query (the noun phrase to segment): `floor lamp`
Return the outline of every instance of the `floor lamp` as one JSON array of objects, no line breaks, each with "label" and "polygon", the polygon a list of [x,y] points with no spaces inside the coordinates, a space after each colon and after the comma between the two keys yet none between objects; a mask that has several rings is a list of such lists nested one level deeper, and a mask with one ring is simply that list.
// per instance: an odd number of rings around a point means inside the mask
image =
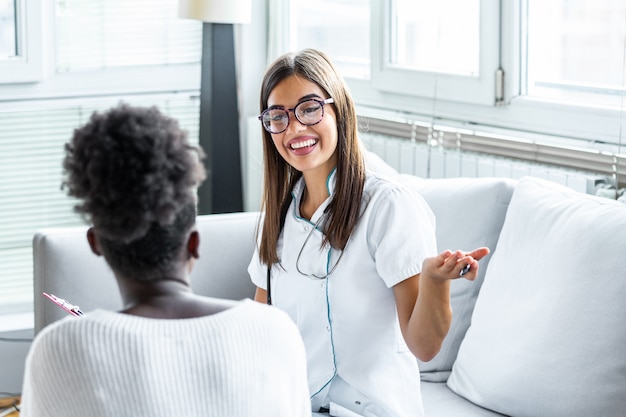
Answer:
[{"label": "floor lamp", "polygon": [[203,21],[203,30],[201,78],[199,143],[207,154],[205,162],[208,177],[198,191],[199,204],[198,209],[199,214],[223,213],[243,211],[243,200],[240,145],[238,99],[234,31],[234,23],[249,23],[251,19],[251,0],[179,0],[179,17],[195,19]]}]

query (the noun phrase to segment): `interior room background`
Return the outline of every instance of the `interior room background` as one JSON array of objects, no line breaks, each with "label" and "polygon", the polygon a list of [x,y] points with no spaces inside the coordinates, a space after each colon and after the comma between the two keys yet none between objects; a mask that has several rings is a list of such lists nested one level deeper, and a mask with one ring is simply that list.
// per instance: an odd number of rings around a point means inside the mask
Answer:
[{"label": "interior room background", "polygon": [[[587,192],[620,199],[625,167],[623,151],[626,33],[626,6],[622,0],[455,0],[434,2],[410,0],[253,0],[252,23],[235,25],[239,98],[240,138],[244,191],[244,210],[257,210],[260,196],[260,127],[256,118],[261,77],[268,61],[284,52],[310,46],[329,52],[346,78],[357,103],[363,142],[397,170],[426,177],[539,175]],[[72,212],[73,203],[60,188],[63,147],[73,129],[84,123],[94,110],[105,109],[122,101],[138,105],[155,105],[179,120],[195,142],[198,138],[202,22],[177,18],[177,0],[0,0],[0,265],[0,392],[19,392],[24,359],[32,332],[32,237],[36,229],[82,224],[83,220]]]}]

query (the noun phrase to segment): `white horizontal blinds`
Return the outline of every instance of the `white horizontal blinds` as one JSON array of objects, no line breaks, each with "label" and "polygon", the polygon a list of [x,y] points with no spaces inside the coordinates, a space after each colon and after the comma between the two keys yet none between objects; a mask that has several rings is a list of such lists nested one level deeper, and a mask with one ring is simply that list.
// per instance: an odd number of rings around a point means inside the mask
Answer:
[{"label": "white horizontal blinds", "polygon": [[[60,189],[62,178],[62,160],[64,156],[64,145],[70,138],[74,129],[86,122],[94,110],[104,110],[119,103],[118,97],[96,101],[85,98],[80,105],[57,102],[53,108],[6,112],[0,114],[0,266],[0,314],[17,313],[31,311],[33,298],[32,277],[32,238],[37,229],[84,224],[83,220],[73,212],[74,201],[66,196],[66,192]],[[130,104],[143,106],[156,105],[163,112],[179,120],[181,127],[187,130],[192,143],[198,143],[199,107],[199,98],[182,95],[129,97],[124,100]]]},{"label": "white horizontal blinds", "polygon": [[62,152],[62,144],[69,136],[69,127],[77,125],[76,113],[61,109],[57,110],[0,113],[0,196],[1,202],[0,221],[0,266],[0,312],[12,313],[22,312],[25,306],[32,301],[32,280],[31,241],[34,231],[40,227],[76,223],[70,208],[70,202],[63,198],[60,189],[60,163]]},{"label": "white horizontal blinds", "polygon": [[178,0],[57,0],[56,4],[57,68],[58,72],[100,69],[129,66],[185,64],[201,62],[202,23],[194,20],[177,18]]}]

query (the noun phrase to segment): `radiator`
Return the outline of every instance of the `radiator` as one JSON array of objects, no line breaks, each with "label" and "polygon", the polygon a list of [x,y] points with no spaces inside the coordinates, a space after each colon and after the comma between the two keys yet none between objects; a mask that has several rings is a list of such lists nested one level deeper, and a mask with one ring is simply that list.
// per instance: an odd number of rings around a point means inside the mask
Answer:
[{"label": "radiator", "polygon": [[[410,174],[425,178],[484,177],[502,177],[518,179],[524,176],[534,176],[562,184],[582,193],[595,193],[594,186],[599,179],[599,174],[556,166],[535,163],[480,153],[461,151],[442,147],[430,146],[422,142],[374,133],[363,133],[359,135],[366,149],[378,155],[388,164],[401,173]],[[263,170],[262,143],[259,121],[256,117],[248,118],[247,137],[243,147],[244,159],[244,170],[245,210],[250,211],[259,210],[262,193]]]},{"label": "radiator", "polygon": [[401,173],[411,174],[425,178],[482,177],[502,177],[518,179],[524,176],[534,176],[562,184],[581,192],[589,192],[590,185],[598,179],[598,174],[555,166],[535,163],[479,153],[462,151],[434,146],[395,137],[376,134],[361,134],[360,137],[366,148],[379,156],[387,163]]}]

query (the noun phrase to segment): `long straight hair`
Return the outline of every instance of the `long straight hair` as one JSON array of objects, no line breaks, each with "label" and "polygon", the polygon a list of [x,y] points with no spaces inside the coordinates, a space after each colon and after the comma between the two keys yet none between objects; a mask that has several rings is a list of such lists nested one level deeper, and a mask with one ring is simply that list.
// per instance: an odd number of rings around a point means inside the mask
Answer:
[{"label": "long straight hair", "polygon": [[[355,106],[344,80],[339,74],[330,59],[320,51],[312,49],[305,49],[297,53],[289,53],[280,57],[272,63],[266,72],[262,84],[260,99],[260,107],[261,111],[267,108],[269,96],[276,85],[289,76],[298,75],[318,85],[328,96],[334,99],[333,104],[337,120],[337,128],[338,138],[335,194],[328,207],[328,217],[323,245],[329,243],[332,247],[343,250],[360,216],[360,208],[365,179],[365,168],[357,134],[357,119]],[[263,134],[264,164],[264,190],[262,208],[265,213],[259,251],[261,261],[269,266],[278,263],[277,244],[291,200],[291,190],[302,174],[287,163],[278,152],[272,140],[271,134],[262,128]]]}]

